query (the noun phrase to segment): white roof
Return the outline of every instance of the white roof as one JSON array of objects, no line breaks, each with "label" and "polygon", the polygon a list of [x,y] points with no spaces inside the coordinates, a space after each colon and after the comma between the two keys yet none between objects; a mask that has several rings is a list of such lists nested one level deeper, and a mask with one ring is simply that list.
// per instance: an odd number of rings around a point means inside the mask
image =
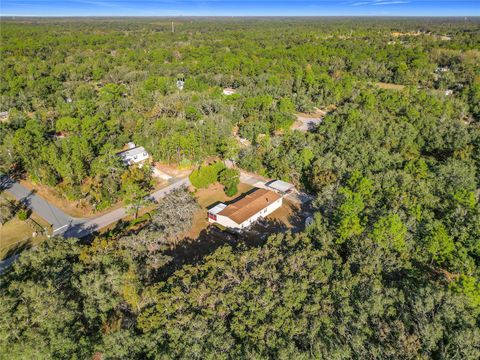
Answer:
[{"label": "white roof", "polygon": [[140,146],[141,147],[138,147],[126,150],[118,153],[118,155],[122,157],[123,158],[127,158],[142,154],[147,152],[146,151],[145,148]]},{"label": "white roof", "polygon": [[227,205],[223,203],[219,203],[221,204],[218,204],[214,207],[212,209],[208,210],[208,212],[215,215],[217,214],[227,207]]},{"label": "white roof", "polygon": [[286,192],[294,188],[294,185],[281,180],[274,180],[274,181],[268,184],[268,187],[281,192]]}]

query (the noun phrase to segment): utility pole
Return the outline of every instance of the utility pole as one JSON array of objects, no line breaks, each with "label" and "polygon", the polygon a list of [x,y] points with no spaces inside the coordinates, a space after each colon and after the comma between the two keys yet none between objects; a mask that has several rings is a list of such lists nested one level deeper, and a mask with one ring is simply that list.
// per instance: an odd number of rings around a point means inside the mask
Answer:
[{"label": "utility pole", "polygon": [[172,29],[172,33],[174,33],[174,23],[172,20],[171,25]]}]

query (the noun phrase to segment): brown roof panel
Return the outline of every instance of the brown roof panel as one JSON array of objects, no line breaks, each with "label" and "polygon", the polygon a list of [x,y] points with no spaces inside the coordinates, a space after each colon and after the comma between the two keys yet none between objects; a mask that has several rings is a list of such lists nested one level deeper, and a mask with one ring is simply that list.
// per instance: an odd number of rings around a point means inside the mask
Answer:
[{"label": "brown roof panel", "polygon": [[234,221],[239,225],[250,218],[263,209],[280,198],[280,195],[272,191],[258,188],[258,189],[235,202],[229,205],[217,214],[219,215],[226,216]]}]

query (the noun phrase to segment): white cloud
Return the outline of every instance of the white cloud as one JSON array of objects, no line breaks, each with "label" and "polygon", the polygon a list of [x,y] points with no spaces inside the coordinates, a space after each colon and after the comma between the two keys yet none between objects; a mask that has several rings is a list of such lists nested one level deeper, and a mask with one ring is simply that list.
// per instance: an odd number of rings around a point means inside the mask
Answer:
[{"label": "white cloud", "polygon": [[356,3],[352,3],[351,6],[359,6],[368,5],[371,3],[369,2],[354,2]]},{"label": "white cloud", "polygon": [[406,4],[411,2],[412,1],[400,0],[371,0],[369,1],[358,1],[354,2],[350,1],[348,4],[351,6],[376,6],[387,5],[402,4]]},{"label": "white cloud", "polygon": [[406,4],[410,2],[408,1],[387,1],[385,2],[376,2],[371,4],[374,5],[385,5],[402,4]]}]

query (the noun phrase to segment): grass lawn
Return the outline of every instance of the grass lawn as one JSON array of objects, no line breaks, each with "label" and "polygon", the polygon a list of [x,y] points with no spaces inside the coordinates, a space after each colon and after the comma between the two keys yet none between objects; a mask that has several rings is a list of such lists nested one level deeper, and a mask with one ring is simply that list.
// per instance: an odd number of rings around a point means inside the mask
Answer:
[{"label": "grass lawn", "polygon": [[[19,220],[19,219],[15,217],[2,226],[0,224],[0,259],[7,257],[33,245],[37,245],[46,239],[46,235],[39,235],[35,237],[32,236],[34,230],[27,222]],[[31,218],[44,227],[46,222],[34,214]]]},{"label": "grass lawn", "polygon": [[[27,222],[19,220],[16,216],[3,225],[0,225],[0,260],[13,254],[18,252],[27,247],[38,244],[46,239],[46,236],[39,236],[32,237],[34,230]],[[51,227],[45,220],[33,212],[30,217],[30,218],[42,227],[47,228],[50,233]],[[10,200],[15,200],[12,196],[7,193],[2,193],[0,196]]]}]

